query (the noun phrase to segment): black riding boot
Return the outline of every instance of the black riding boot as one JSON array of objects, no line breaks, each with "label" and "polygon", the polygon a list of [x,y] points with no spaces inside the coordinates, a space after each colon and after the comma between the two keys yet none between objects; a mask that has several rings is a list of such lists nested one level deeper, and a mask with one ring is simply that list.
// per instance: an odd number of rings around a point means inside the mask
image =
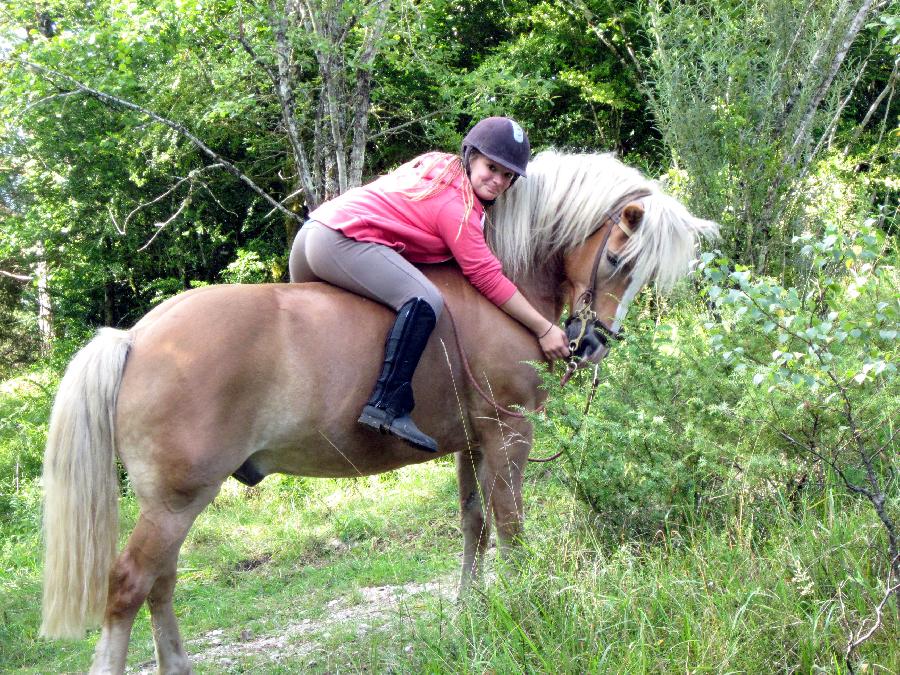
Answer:
[{"label": "black riding boot", "polygon": [[381,431],[399,437],[418,449],[430,452],[437,452],[437,444],[433,439],[419,430],[409,415],[414,406],[414,401],[411,382],[414,373],[429,337],[435,326],[436,320],[432,307],[421,298],[413,298],[401,307],[386,340],[384,362],[375,387],[358,421]]}]

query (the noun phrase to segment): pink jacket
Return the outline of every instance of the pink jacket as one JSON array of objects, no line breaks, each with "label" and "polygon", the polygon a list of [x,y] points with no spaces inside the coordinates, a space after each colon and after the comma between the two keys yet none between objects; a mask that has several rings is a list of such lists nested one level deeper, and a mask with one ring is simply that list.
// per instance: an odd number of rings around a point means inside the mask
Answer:
[{"label": "pink jacket", "polygon": [[462,177],[458,177],[450,186],[436,195],[419,201],[413,201],[401,192],[414,186],[421,163],[441,159],[431,173],[435,175],[455,156],[441,153],[431,153],[419,157],[365,186],[354,188],[314,210],[308,217],[339,231],[355,240],[383,244],[396,250],[412,263],[435,263],[455,259],[463,273],[478,290],[497,306],[511,299],[517,288],[503,273],[502,265],[486,244],[483,230],[484,210],[477,198],[467,220],[463,222],[465,209],[462,190]]}]

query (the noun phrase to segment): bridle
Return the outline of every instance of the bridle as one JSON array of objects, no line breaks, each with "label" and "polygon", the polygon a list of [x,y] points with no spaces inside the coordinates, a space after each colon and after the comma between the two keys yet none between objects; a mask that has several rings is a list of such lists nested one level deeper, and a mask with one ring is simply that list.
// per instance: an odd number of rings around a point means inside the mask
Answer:
[{"label": "bridle", "polygon": [[623,220],[623,211],[628,204],[638,201],[650,195],[650,191],[640,190],[628,194],[621,198],[609,212],[601,225],[595,232],[607,226],[604,237],[593,262],[590,280],[587,288],[579,297],[576,302],[579,307],[575,309],[565,323],[566,332],[569,339],[570,358],[566,374],[574,372],[582,359],[578,354],[585,340],[595,340],[604,347],[610,348],[612,343],[623,339],[624,333],[607,326],[598,316],[595,308],[597,275],[600,263],[606,252],[609,239],[614,228],[618,226],[629,238],[635,233]]}]

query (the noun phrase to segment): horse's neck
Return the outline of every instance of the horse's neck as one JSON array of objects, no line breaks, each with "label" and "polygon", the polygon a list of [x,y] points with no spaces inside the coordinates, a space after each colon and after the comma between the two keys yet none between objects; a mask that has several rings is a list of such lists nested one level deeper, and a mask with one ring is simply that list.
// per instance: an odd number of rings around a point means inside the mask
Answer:
[{"label": "horse's neck", "polygon": [[518,288],[528,300],[542,315],[555,322],[560,318],[563,308],[562,278],[561,273],[552,266],[545,269],[536,271],[519,279],[514,280]]}]

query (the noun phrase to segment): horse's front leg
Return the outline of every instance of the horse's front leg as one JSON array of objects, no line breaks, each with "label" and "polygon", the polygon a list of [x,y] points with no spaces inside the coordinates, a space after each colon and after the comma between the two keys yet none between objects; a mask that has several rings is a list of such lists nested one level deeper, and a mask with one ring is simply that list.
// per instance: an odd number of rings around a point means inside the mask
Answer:
[{"label": "horse's front leg", "polygon": [[479,433],[484,458],[478,468],[478,476],[485,502],[490,505],[495,520],[501,554],[505,556],[510,552],[524,534],[524,510],[521,491],[525,468],[532,441],[532,426],[525,419],[481,419]]},{"label": "horse's front leg", "polygon": [[490,519],[485,517],[485,506],[487,499],[480,481],[480,468],[483,463],[483,455],[479,448],[457,453],[456,457],[461,515],[461,524],[464,540],[464,547],[460,585],[461,592],[465,591],[469,586],[479,578],[490,537]]},{"label": "horse's front leg", "polygon": [[493,436],[494,446],[489,450],[485,444],[486,463],[492,476],[491,504],[495,521],[500,552],[507,559],[524,535],[524,507],[522,499],[522,487],[525,469],[532,442],[532,429],[531,424],[517,419],[516,423],[497,424],[497,433]]}]

